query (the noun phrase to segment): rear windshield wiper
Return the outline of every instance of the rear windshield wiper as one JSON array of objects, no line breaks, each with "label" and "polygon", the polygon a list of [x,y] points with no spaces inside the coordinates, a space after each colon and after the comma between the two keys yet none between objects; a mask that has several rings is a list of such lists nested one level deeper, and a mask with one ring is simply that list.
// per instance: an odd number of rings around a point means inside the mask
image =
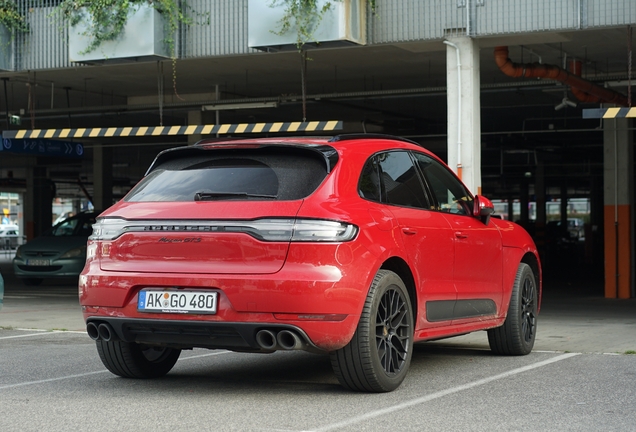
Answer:
[{"label": "rear windshield wiper", "polygon": [[217,200],[230,199],[253,198],[275,199],[278,197],[275,195],[257,194],[253,194],[242,192],[197,192],[194,196],[194,201]]}]

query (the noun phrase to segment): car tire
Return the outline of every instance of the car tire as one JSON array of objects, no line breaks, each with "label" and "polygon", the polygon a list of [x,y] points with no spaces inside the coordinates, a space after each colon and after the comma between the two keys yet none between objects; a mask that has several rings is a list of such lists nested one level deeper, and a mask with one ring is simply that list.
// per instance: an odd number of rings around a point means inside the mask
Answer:
[{"label": "car tire", "polygon": [[400,386],[406,375],[411,361],[413,346],[413,315],[409,294],[401,278],[393,272],[381,269],[376,275],[372,283],[355,333],[348,345],[330,354],[332,368],[339,381],[344,387],[355,391],[378,392],[389,392]]},{"label": "car tire", "polygon": [[39,286],[43,281],[43,279],[41,278],[24,278],[23,280],[22,278],[22,283],[27,286]]},{"label": "car tire", "polygon": [[180,355],[181,350],[177,349],[161,347],[156,347],[134,343],[119,341],[101,341],[96,341],[97,349],[102,362],[109,371],[116,375],[127,378],[156,378],[166,375],[173,367]]},{"label": "car tire", "polygon": [[495,353],[501,355],[526,355],[531,352],[535,341],[537,325],[538,305],[538,293],[535,276],[529,265],[521,263],[518,268],[514,283],[506,320],[502,326],[487,331],[490,348]]}]

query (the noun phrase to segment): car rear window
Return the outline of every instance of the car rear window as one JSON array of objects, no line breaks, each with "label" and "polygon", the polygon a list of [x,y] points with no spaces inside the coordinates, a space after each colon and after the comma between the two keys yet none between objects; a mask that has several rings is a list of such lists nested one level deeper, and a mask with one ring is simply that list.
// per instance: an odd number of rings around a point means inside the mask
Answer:
[{"label": "car rear window", "polygon": [[305,198],[317,188],[327,175],[326,164],[319,154],[308,150],[271,148],[266,149],[216,150],[206,150],[195,156],[188,154],[183,157],[169,160],[159,165],[135,186],[124,199],[130,202],[153,201],[205,201],[234,200],[295,200]]}]

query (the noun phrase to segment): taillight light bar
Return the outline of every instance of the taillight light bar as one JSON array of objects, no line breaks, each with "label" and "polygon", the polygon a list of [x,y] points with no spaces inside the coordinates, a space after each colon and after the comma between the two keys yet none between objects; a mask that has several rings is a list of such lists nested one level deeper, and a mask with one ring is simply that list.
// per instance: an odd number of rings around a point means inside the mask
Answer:
[{"label": "taillight light bar", "polygon": [[245,221],[213,221],[191,220],[171,221],[159,220],[138,220],[130,221],[122,218],[108,217],[99,218],[93,226],[93,232],[89,240],[104,241],[114,240],[126,233],[185,233],[189,234],[220,233],[244,233],[262,241],[281,242],[345,242],[354,239],[358,232],[358,227],[352,224],[336,221],[315,219],[267,218]]}]

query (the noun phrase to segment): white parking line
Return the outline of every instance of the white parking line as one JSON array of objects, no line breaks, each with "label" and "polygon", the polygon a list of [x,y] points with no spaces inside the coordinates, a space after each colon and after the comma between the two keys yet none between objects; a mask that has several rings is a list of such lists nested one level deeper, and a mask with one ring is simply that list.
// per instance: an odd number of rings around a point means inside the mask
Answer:
[{"label": "white parking line", "polygon": [[[35,333],[22,335],[18,335],[1,337],[0,336],[0,340],[9,339],[22,338],[26,337],[39,336],[45,335],[66,333],[77,334],[84,334],[87,332],[67,331],[40,331],[39,333]],[[33,331],[39,331],[37,330],[30,330]]]},{"label": "white parking line", "polygon": [[349,418],[340,422],[329,424],[317,429],[312,429],[313,432],[326,432],[349,426],[381,416],[421,404],[482,385],[538,368],[579,355],[578,353],[569,353],[557,357],[539,362],[486,378],[437,392],[389,407],[357,416]]},{"label": "white parking line", "polygon": [[[107,370],[101,370],[99,371],[87,372],[85,373],[46,379],[43,380],[31,381],[1,386],[0,385],[0,390],[11,389],[13,388],[40,384],[70,379],[75,378],[79,378],[103,373],[110,372]],[[219,355],[224,354],[231,353],[231,351],[219,351],[221,352],[216,352],[180,358],[179,361],[199,358]]]},{"label": "white parking line", "polygon": [[31,385],[33,385],[51,382],[69,379],[82,377],[108,372],[107,370],[102,370],[104,371],[99,371],[89,372],[81,374],[71,375],[60,377],[41,380],[25,382],[8,385],[0,386],[0,390],[10,389],[13,388]]}]

